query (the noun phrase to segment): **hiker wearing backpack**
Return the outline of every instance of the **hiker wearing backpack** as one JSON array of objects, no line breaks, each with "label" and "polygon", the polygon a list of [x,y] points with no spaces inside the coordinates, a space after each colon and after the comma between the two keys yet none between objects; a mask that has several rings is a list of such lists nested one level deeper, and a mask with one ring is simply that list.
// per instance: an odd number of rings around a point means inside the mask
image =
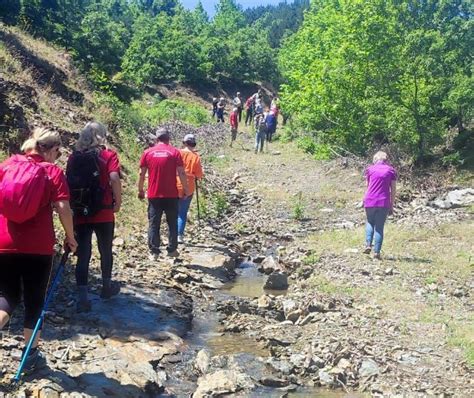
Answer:
[{"label": "hiker wearing backpack", "polygon": [[233,142],[236,140],[238,131],[238,108],[234,107],[230,115],[231,136],[231,140],[230,147],[232,147]]},{"label": "hiker wearing backpack", "polygon": [[233,100],[233,107],[237,108],[238,121],[241,122],[242,112],[243,102],[242,97],[240,92],[238,92],[237,91],[236,96]]},{"label": "hiker wearing backpack", "polygon": [[245,105],[246,112],[245,125],[246,126],[251,124],[253,119],[254,103],[254,96],[251,96],[246,100]]},{"label": "hiker wearing backpack", "polygon": [[150,259],[157,260],[160,253],[160,226],[163,213],[165,214],[169,231],[167,251],[169,257],[175,257],[179,255],[177,251],[178,191],[176,180],[177,174],[183,188],[184,197],[189,196],[188,186],[182,157],[179,151],[170,144],[170,132],[163,127],[156,130],[156,145],[144,151],[140,160],[140,173],[138,185],[138,199],[145,199],[145,179],[148,173],[148,186],[147,190],[149,227],[148,232],[148,243],[151,254]]},{"label": "hiker wearing backpack", "polygon": [[222,97],[221,97],[217,105],[217,120],[218,124],[220,122],[224,123],[224,117],[225,103],[225,99]]},{"label": "hiker wearing backpack", "polygon": [[75,150],[69,158],[66,173],[71,195],[71,204],[74,214],[74,227],[78,243],[76,273],[77,293],[78,295],[76,309],[78,313],[91,311],[91,302],[88,298],[88,277],[92,248],[92,236],[95,232],[99,251],[102,281],[101,298],[107,299],[118,294],[120,290],[119,282],[112,281],[113,258],[112,245],[114,234],[115,218],[114,214],[120,210],[121,200],[120,163],[116,152],[107,148],[107,131],[105,126],[99,123],[91,122],[86,125],[79,135]]},{"label": "hiker wearing backpack", "polygon": [[218,100],[216,97],[213,97],[212,102],[212,118],[216,117],[217,113],[217,106],[219,101]]},{"label": "hiker wearing backpack", "polygon": [[196,150],[196,137],[192,134],[187,134],[183,140],[183,144],[184,148],[180,150],[184,165],[186,175],[188,190],[188,195],[186,196],[179,177],[177,179],[177,185],[179,198],[178,207],[178,222],[177,226],[178,230],[178,244],[184,244],[184,233],[187,220],[187,215],[196,187],[196,180],[203,178],[203,172],[200,157]]},{"label": "hiker wearing backpack", "polygon": [[273,111],[269,111],[271,112],[268,112],[265,119],[266,125],[266,136],[267,142],[271,142],[272,140],[273,135],[276,131],[277,123],[277,116]]},{"label": "hiker wearing backpack", "polygon": [[[31,137],[20,147],[25,155],[14,155],[0,164],[0,330],[4,327],[23,296],[24,308],[24,332],[25,344],[29,341],[36,323],[41,313],[52,268],[55,239],[53,223],[53,209],[57,212],[66,236],[65,244],[71,251],[76,252],[77,243],[74,237],[72,214],[69,202],[69,191],[66,179],[61,169],[54,164],[60,154],[61,141],[59,133],[45,128],[36,128]],[[45,364],[45,359],[38,347],[39,333],[27,357],[24,370],[28,371]]]},{"label": "hiker wearing backpack", "polygon": [[366,227],[366,247],[364,251],[365,255],[371,253],[373,241],[374,259],[381,259],[381,250],[384,234],[384,226],[387,216],[393,212],[393,208],[396,192],[396,184],[397,174],[394,168],[388,162],[388,157],[386,153],[382,151],[378,151],[373,158],[373,164],[366,169],[365,174],[367,182],[367,190],[364,199],[364,206],[366,213],[367,220]]},{"label": "hiker wearing backpack", "polygon": [[255,153],[259,152],[263,152],[263,149],[266,136],[267,129],[266,124],[266,114],[260,111],[256,114],[255,119],[255,130],[256,134],[255,145]]}]

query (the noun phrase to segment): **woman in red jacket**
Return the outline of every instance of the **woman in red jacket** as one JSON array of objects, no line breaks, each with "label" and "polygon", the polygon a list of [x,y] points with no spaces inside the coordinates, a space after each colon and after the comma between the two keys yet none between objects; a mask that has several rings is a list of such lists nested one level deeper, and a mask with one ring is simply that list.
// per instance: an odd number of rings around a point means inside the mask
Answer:
[{"label": "woman in red jacket", "polygon": [[[36,128],[31,137],[21,146],[25,156],[14,156],[0,164],[0,182],[6,183],[7,173],[11,171],[11,167],[19,167],[14,163],[27,161],[39,164],[46,172],[47,180],[41,203],[42,205],[33,217],[21,223],[14,222],[8,218],[4,208],[0,209],[0,330],[8,322],[14,309],[19,303],[23,292],[23,299],[25,308],[24,327],[25,344],[28,343],[37,320],[40,316],[51,271],[55,239],[53,224],[53,208],[57,211],[66,235],[66,244],[74,252],[77,246],[73,230],[72,214],[69,203],[69,191],[65,177],[61,169],[54,164],[60,153],[61,142],[59,133],[45,128]],[[25,365],[27,371],[46,363],[38,348],[39,333],[37,339],[33,344]]]},{"label": "woman in red jacket", "polygon": [[[72,205],[74,212],[74,227],[79,246],[77,252],[76,278],[78,291],[77,312],[90,312],[92,303],[88,299],[88,274],[92,248],[92,234],[95,233],[100,254],[100,261],[102,277],[102,285],[101,298],[106,299],[118,294],[120,290],[120,283],[111,281],[113,262],[112,243],[114,238],[115,214],[120,210],[121,202],[120,164],[116,152],[108,148],[106,139],[107,133],[105,126],[99,123],[93,122],[87,124],[81,132],[76,146],[76,150],[68,159],[67,175],[71,190],[72,200]],[[97,164],[97,177],[100,195],[98,206],[94,213],[87,214],[76,212],[74,184],[71,184],[75,176],[84,179],[94,179],[93,175],[81,175],[85,169],[83,161]]]}]

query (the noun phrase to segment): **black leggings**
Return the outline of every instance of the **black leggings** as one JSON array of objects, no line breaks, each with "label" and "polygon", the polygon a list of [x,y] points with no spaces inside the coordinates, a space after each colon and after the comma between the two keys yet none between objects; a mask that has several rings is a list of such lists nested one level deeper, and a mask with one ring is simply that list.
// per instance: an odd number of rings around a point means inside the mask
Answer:
[{"label": "black leggings", "polygon": [[41,313],[44,302],[52,265],[52,256],[48,255],[20,254],[0,254],[0,310],[5,311],[11,316],[15,308],[20,302],[23,288],[23,297],[25,309],[24,328],[33,329]]},{"label": "black leggings", "polygon": [[98,247],[100,255],[100,261],[102,276],[103,279],[111,278],[113,263],[112,245],[114,236],[114,222],[79,224],[74,227],[78,244],[77,255],[78,259],[76,269],[76,280],[78,286],[86,286],[88,283],[88,273],[92,250],[92,235],[94,231],[97,238]]}]

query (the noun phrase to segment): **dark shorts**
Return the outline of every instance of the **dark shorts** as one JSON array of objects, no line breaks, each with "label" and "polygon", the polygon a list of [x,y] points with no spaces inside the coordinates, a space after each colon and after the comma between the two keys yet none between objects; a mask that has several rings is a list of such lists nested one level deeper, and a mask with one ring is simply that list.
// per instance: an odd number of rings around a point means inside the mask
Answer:
[{"label": "dark shorts", "polygon": [[41,313],[49,280],[52,264],[52,256],[46,255],[18,254],[0,254],[0,310],[4,311],[11,315],[16,307],[20,302],[23,294],[23,298],[25,309],[25,315],[24,324],[25,328],[33,329]]}]

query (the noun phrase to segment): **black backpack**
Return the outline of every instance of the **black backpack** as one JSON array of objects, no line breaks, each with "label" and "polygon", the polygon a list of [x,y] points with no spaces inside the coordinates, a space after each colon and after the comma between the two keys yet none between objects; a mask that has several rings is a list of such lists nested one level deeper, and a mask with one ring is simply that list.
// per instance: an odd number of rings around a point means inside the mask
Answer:
[{"label": "black backpack", "polygon": [[99,150],[92,150],[84,152],[75,151],[72,155],[67,167],[66,174],[71,196],[70,203],[75,216],[94,216],[99,210],[103,209],[104,190],[100,185]]}]

